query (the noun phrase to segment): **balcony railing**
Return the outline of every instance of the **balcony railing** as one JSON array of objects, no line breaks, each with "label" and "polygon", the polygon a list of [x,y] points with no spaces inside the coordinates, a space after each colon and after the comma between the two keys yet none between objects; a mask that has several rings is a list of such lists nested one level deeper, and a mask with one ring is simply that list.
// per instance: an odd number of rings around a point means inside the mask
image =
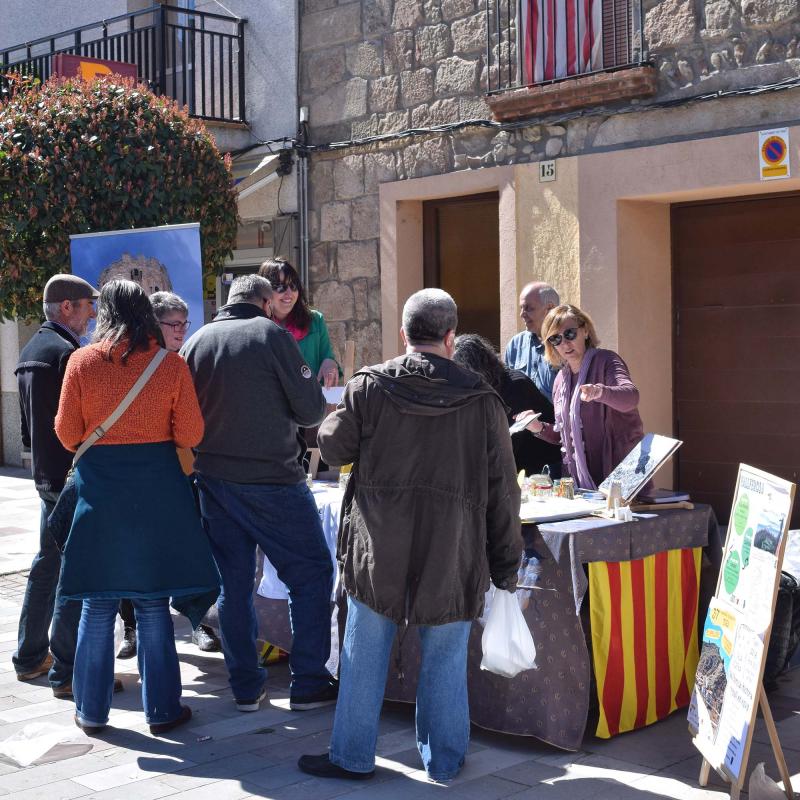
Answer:
[{"label": "balcony railing", "polygon": [[558,81],[578,76],[628,67],[647,62],[647,56],[642,47],[642,0],[488,0],[487,5],[487,36],[488,91],[492,93],[515,88]]},{"label": "balcony railing", "polygon": [[19,72],[46,80],[51,74],[55,54],[67,54],[132,63],[138,67],[138,78],[158,94],[169,96],[187,107],[192,116],[214,121],[245,122],[244,19],[163,5],[155,5],[147,9],[119,16],[28,42],[0,51],[0,73]]}]

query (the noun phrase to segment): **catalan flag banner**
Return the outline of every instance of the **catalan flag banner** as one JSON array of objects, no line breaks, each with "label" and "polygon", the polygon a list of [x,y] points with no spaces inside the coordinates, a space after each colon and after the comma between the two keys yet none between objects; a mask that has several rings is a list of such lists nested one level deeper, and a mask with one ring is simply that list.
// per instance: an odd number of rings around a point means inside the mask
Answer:
[{"label": "catalan flag banner", "polygon": [[596,735],[605,738],[650,724],[689,704],[699,657],[697,635],[701,547],[661,552],[636,561],[589,563],[589,576],[591,638],[599,705],[599,718]]}]

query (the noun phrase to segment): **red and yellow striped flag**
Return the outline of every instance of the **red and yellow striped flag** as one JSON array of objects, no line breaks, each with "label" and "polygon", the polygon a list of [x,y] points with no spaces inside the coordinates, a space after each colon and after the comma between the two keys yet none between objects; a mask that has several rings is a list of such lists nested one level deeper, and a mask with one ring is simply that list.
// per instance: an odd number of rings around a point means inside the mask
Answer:
[{"label": "red and yellow striped flag", "polygon": [[595,562],[589,564],[591,638],[600,712],[596,735],[605,738],[650,724],[689,704],[698,660],[697,625],[701,547],[661,552],[640,560],[625,562]]}]

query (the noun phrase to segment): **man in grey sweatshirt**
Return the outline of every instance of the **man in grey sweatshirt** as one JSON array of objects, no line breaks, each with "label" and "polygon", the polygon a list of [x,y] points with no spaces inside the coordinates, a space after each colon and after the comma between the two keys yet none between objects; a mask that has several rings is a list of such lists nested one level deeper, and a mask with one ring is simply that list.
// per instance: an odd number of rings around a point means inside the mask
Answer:
[{"label": "man in grey sweatshirt", "polygon": [[297,428],[316,425],[325,417],[325,398],[292,335],[271,321],[272,287],[266,279],[254,274],[234,279],[228,301],[211,323],[199,330],[180,351],[192,372],[205,423],[205,435],[196,451],[195,466],[203,520],[224,585],[218,603],[224,656],[238,710],[255,712],[266,696],[266,671],[258,664],[256,646],[257,625],[252,596],[258,546],[264,551],[288,589],[292,633],[290,707],[298,711],[335,703],[338,687],[324,666],[330,654],[330,603],[333,569],[314,499],[306,484],[302,458],[305,446]]}]

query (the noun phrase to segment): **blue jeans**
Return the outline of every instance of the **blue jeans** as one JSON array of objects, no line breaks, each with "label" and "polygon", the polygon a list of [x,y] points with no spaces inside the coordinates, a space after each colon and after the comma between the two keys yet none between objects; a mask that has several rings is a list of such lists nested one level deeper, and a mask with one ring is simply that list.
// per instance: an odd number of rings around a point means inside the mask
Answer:
[{"label": "blue jeans", "polygon": [[57,591],[61,566],[61,554],[47,529],[47,518],[54,507],[58,496],[57,492],[40,492],[41,504],[39,550],[31,565],[19,620],[18,639],[18,648],[12,659],[16,672],[22,674],[32,671],[41,664],[50,649],[53,655],[53,664],[49,673],[50,683],[55,689],[71,684],[78,627],[81,611],[81,601],[63,599]]},{"label": "blue jeans", "polygon": [[331,603],[333,567],[313,495],[306,485],[239,484],[198,474],[201,513],[223,584],[218,603],[221,637],[224,655],[234,696],[240,702],[258,698],[266,679],[266,670],[259,666],[255,641],[258,631],[253,598],[257,547],[261,548],[288,589],[290,619],[293,637],[289,661],[292,695],[312,694],[328,685],[331,676],[325,667],[331,648]]},{"label": "blue jeans", "polygon": [[[351,771],[368,772],[374,769],[378,726],[391,651],[397,628],[396,623],[348,596],[348,615],[340,663],[340,686],[329,753],[331,762]],[[423,648],[416,700],[416,721],[417,745],[426,771],[433,780],[450,780],[456,776],[464,762],[470,733],[467,687],[467,647],[471,626],[471,622],[456,622],[435,626],[417,626]]]},{"label": "blue jeans", "polygon": [[[142,681],[142,700],[148,724],[170,722],[178,718],[181,712],[181,681],[168,598],[133,599],[137,623],[137,650],[139,671]],[[113,694],[114,670],[114,627],[120,598],[95,598],[84,600],[78,635],[73,684],[77,718],[86,725],[103,725],[107,723]]]}]

